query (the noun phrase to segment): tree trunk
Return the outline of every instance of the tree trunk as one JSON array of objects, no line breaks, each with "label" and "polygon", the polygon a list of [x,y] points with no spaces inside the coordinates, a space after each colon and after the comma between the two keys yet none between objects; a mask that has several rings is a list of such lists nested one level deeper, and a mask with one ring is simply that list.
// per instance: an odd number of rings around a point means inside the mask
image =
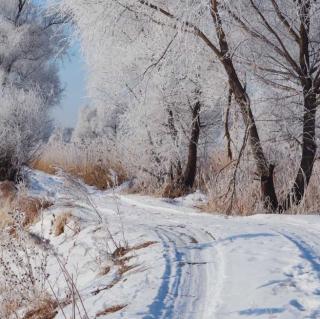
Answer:
[{"label": "tree trunk", "polygon": [[[179,160],[178,158],[176,162],[172,162],[170,166],[170,171],[169,176],[170,174],[171,183],[173,183],[177,180],[181,180],[182,176],[182,167],[180,159]],[[168,109],[168,125],[170,134],[172,139],[175,145],[177,143],[177,139],[178,131],[176,128],[173,113],[171,109]]]},{"label": "tree trunk", "polygon": [[227,151],[228,159],[231,161],[233,157],[231,146],[231,137],[229,127],[229,122],[230,110],[232,102],[232,90],[233,89],[229,88],[228,98],[227,109],[225,115],[225,125],[224,123],[225,131],[225,136],[227,140]]},{"label": "tree trunk", "polygon": [[234,95],[236,101],[240,108],[244,123],[249,131],[249,142],[257,168],[257,172],[260,177],[261,185],[261,195],[265,208],[272,212],[276,211],[278,208],[278,202],[275,190],[273,176],[274,166],[269,164],[264,154],[254,117],[251,109],[250,100],[247,94],[236,73],[231,58],[225,57],[222,62],[228,76],[230,87]]},{"label": "tree trunk", "polygon": [[200,113],[201,103],[198,101],[195,105],[192,111],[192,124],[191,137],[189,143],[188,154],[188,158],[186,168],[184,172],[183,181],[183,187],[187,190],[193,187],[196,175],[197,167],[197,151],[200,132],[200,119],[199,115]]},{"label": "tree trunk", "polygon": [[317,146],[315,140],[316,106],[316,94],[313,92],[311,79],[304,91],[304,106],[303,129],[302,156],[298,172],[293,186],[282,206],[281,211],[288,210],[292,205],[296,205],[300,204],[303,198],[311,177],[313,169],[316,154]]},{"label": "tree trunk", "polygon": [[11,158],[7,158],[9,159],[2,159],[0,162],[0,181],[5,181],[7,180],[15,182],[19,179],[20,172],[17,166],[13,165]]},{"label": "tree trunk", "polygon": [[273,179],[274,175],[274,170],[275,166],[270,164],[269,168],[269,172],[268,176],[261,176],[261,186],[262,200],[264,204],[264,206],[269,212],[273,212],[277,211],[278,207],[278,202],[275,190],[274,181]]},{"label": "tree trunk", "polygon": [[[182,166],[180,160],[177,161],[177,163],[171,163],[170,168],[170,174],[169,174],[171,182],[165,189],[163,194],[164,196],[172,198],[184,195],[192,189],[196,177],[197,167],[197,156],[198,144],[200,132],[200,114],[201,104],[198,100],[192,109],[192,117],[191,134],[189,142],[188,152],[188,156],[185,170],[182,172]],[[169,127],[173,128],[173,121],[169,121]],[[169,113],[169,120],[173,120],[172,114]],[[177,132],[174,129],[171,133]],[[173,138],[175,139],[175,134],[173,134]]]},{"label": "tree trunk", "polygon": [[303,90],[304,106],[303,127],[302,156],[298,172],[293,186],[282,206],[280,210],[287,210],[293,205],[297,205],[301,203],[310,180],[312,174],[317,148],[315,140],[316,108],[317,108],[316,93],[317,88],[314,86],[315,84],[310,75],[310,53],[309,49],[310,43],[310,19],[311,1],[307,0],[303,2],[298,2],[299,14],[301,23],[299,32],[300,38],[299,44],[300,48],[299,60],[301,72],[300,76],[300,80]]},{"label": "tree trunk", "polygon": [[235,99],[240,108],[241,113],[246,127],[248,130],[248,136],[249,144],[251,148],[257,169],[257,172],[261,179],[261,193],[264,204],[265,207],[272,212],[278,210],[278,203],[275,191],[273,177],[273,167],[268,162],[264,154],[260,139],[251,108],[249,96],[247,94],[245,89],[241,83],[233,63],[232,56],[229,50],[229,46],[219,13],[217,0],[211,0],[211,14],[215,25],[216,33],[219,42],[220,52],[216,52],[218,49],[214,49],[215,52],[219,57],[228,77],[229,85],[233,93]]},{"label": "tree trunk", "polygon": [[201,103],[198,101],[195,105],[192,111],[192,122],[191,135],[189,143],[188,158],[187,165],[183,175],[183,187],[186,189],[192,189],[196,177],[197,169],[198,144],[200,132],[200,113]]}]

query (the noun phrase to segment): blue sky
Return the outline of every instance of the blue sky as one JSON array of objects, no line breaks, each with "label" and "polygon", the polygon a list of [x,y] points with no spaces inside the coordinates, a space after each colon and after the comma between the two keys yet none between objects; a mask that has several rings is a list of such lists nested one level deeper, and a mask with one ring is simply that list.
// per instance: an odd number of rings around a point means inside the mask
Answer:
[{"label": "blue sky", "polygon": [[[60,77],[62,85],[65,89],[60,105],[55,108],[52,112],[53,118],[57,126],[68,127],[74,127],[78,117],[79,109],[87,104],[88,100],[86,97],[86,92],[85,88],[86,82],[86,70],[84,61],[80,51],[79,43],[74,43],[69,50],[69,56],[63,59],[65,61],[59,62],[60,68]],[[44,5],[48,4],[48,0],[31,0]]]},{"label": "blue sky", "polygon": [[68,127],[74,127],[78,117],[79,109],[85,105],[88,101],[85,88],[86,82],[86,70],[84,61],[80,51],[79,44],[74,44],[69,51],[69,57],[67,57],[60,63],[60,75],[62,84],[65,89],[61,103],[62,104],[53,110],[53,117],[57,126]]}]

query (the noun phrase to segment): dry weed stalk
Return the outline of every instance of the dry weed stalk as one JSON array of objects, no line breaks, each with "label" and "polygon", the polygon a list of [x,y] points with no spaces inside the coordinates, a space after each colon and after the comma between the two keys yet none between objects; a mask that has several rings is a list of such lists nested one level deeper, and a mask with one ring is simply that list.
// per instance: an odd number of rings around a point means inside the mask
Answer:
[{"label": "dry weed stalk", "polygon": [[[0,282],[5,291],[0,297],[0,305],[10,304],[15,304],[15,309],[11,309],[11,314],[5,314],[11,316],[21,308],[27,308],[34,303],[35,300],[42,300],[43,296],[47,296],[46,289],[46,283],[48,276],[47,269],[46,271],[49,252],[36,246],[30,238],[29,234],[24,228],[23,222],[24,218],[23,214],[19,212],[14,212],[12,216],[14,232],[9,229],[5,229],[0,232],[1,239],[0,272]],[[3,311],[8,312],[8,308],[4,309],[0,306],[0,315]]]}]

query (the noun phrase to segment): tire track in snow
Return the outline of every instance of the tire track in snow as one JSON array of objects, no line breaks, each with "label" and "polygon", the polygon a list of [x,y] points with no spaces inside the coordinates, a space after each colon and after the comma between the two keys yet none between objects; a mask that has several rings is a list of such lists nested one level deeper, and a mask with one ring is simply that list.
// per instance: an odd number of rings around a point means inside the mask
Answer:
[{"label": "tire track in snow", "polygon": [[179,289],[182,278],[182,270],[180,264],[183,259],[183,253],[178,251],[177,245],[175,239],[171,234],[160,228],[155,230],[156,233],[159,238],[160,239],[164,249],[164,253],[163,255],[165,262],[165,269],[162,278],[161,284],[158,290],[158,293],[153,303],[149,306],[150,314],[143,317],[144,319],[159,318],[173,318],[174,310],[174,304],[179,292]]},{"label": "tire track in snow", "polygon": [[[149,314],[144,314],[143,319],[214,319],[221,302],[220,296],[223,289],[223,283],[225,276],[225,265],[223,251],[221,247],[208,230],[202,227],[192,227],[175,223],[167,220],[168,224],[160,226],[154,225],[148,221],[145,226],[154,231],[162,244],[164,252],[163,256],[165,267],[157,293],[153,303],[148,306],[149,310]],[[184,209],[178,208],[156,206],[150,203],[146,204],[134,199],[120,196],[122,201],[138,209],[146,212],[155,211],[163,214],[168,217],[172,215],[182,216]],[[188,217],[193,215],[200,217],[199,212],[188,212]]]},{"label": "tire track in snow", "polygon": [[[146,319],[190,319],[213,318],[213,313],[218,303],[220,292],[223,285],[216,279],[223,278],[220,272],[216,275],[216,267],[223,267],[222,257],[218,254],[215,262],[207,258],[214,259],[216,255],[211,249],[215,246],[207,240],[209,236],[205,233],[199,230],[193,232],[188,228],[182,228],[171,225],[167,226],[156,227],[155,231],[157,235],[162,243],[164,250],[163,257],[165,261],[165,269],[162,276],[162,280],[156,297],[151,305],[149,305],[149,314],[142,317]],[[198,243],[193,243],[195,238]],[[206,252],[210,249],[210,255]]]}]

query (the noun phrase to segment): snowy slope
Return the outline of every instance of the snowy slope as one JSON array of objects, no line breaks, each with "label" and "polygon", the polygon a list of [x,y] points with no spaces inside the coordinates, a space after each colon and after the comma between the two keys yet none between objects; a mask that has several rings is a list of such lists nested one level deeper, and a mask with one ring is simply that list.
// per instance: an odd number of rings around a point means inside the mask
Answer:
[{"label": "snowy slope", "polygon": [[[164,319],[287,318],[320,318],[320,216],[282,216],[260,215],[243,218],[238,217],[228,218],[200,212],[191,205],[201,204],[204,197],[197,193],[182,200],[170,201],[135,195],[124,195],[113,191],[103,192],[88,189],[90,198],[104,220],[99,222],[93,209],[64,187],[62,178],[52,177],[37,172],[32,174],[32,186],[37,194],[45,195],[62,203],[43,213],[43,220],[33,227],[32,231],[48,239],[52,248],[73,277],[89,318]],[[126,253],[128,270],[119,276],[118,267],[110,258],[109,252],[114,250],[107,228],[118,241],[135,248]],[[61,299],[65,292],[65,282],[56,258],[52,257],[48,265],[49,279]],[[64,233],[57,237],[50,233],[51,222],[54,216],[69,209],[75,217]],[[72,305],[65,305],[56,318],[70,317]],[[103,314],[104,310],[116,305],[125,307],[117,312]],[[66,205],[68,195],[74,201],[73,205]],[[155,243],[142,247],[138,246],[151,241]],[[100,272],[110,266],[110,271],[105,274]],[[79,306],[82,315],[85,311]],[[79,314],[77,318],[85,318]],[[75,225],[79,228],[76,232]]]}]

